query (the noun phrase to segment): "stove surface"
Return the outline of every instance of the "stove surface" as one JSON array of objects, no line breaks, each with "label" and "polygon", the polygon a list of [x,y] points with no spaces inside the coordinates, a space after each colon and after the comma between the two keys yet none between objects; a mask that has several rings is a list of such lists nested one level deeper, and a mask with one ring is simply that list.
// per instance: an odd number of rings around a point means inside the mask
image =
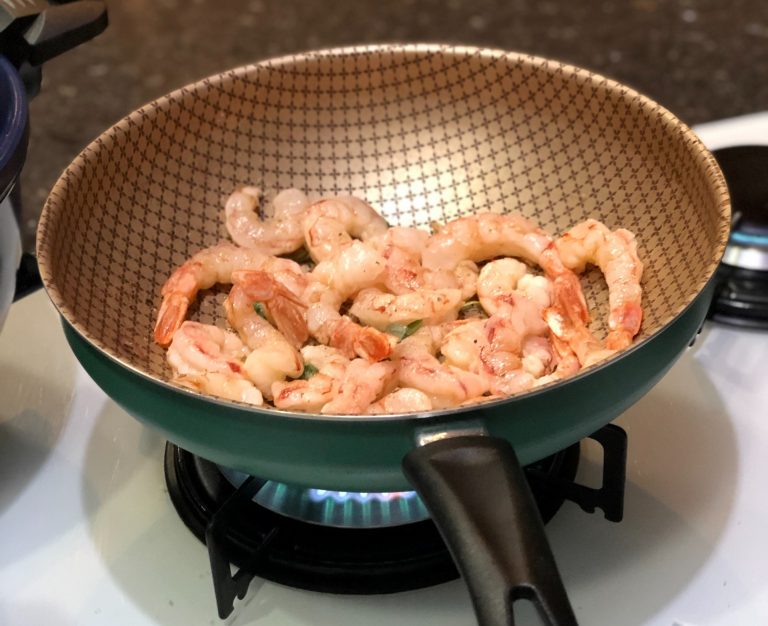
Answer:
[{"label": "stove surface", "polygon": [[[44,293],[37,293],[13,305],[0,341],[0,624],[121,625],[256,624],[266,626],[429,624],[452,626],[475,624],[469,598],[461,580],[422,590],[381,596],[337,596],[291,589],[267,582],[255,583],[228,621],[218,622],[207,552],[177,516],[164,486],[162,437],[125,414],[85,374],[68,348],[56,314]],[[629,435],[628,468],[624,520],[617,525],[566,502],[546,530],[580,624],[592,626],[751,626],[768,622],[768,509],[763,478],[768,474],[768,422],[764,419],[768,398],[768,334],[706,324],[700,337],[656,388],[616,421]],[[697,129],[711,148],[740,143],[768,143],[768,114],[705,125]],[[584,445],[578,479],[592,485],[598,478],[598,446]],[[539,623],[520,615],[520,624]]]}]

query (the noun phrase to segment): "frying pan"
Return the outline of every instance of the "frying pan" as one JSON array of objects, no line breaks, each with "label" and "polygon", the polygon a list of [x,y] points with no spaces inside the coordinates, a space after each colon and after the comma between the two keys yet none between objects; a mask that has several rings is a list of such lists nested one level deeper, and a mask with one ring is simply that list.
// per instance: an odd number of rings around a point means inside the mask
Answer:
[{"label": "frying pan", "polygon": [[[37,251],[45,286],[62,317],[68,342],[89,374],[124,409],[188,451],[237,470],[286,483],[348,491],[395,491],[415,487],[429,508],[469,586],[480,623],[513,624],[513,600],[532,598],[550,624],[576,623],[519,467],[582,439],[624,411],[660,379],[700,329],[709,304],[711,280],[727,240],[730,216],[727,189],[716,163],[697,137],[668,111],[629,88],[595,74],[554,61],[501,51],[437,45],[385,45],[314,52],[271,60],[220,74],[179,90],[136,111],[97,138],[70,165],[51,192],[40,221]],[[271,193],[292,186],[313,196],[348,193],[363,196],[393,224],[422,226],[481,211],[519,211],[553,234],[589,217],[636,232],[644,263],[644,323],[634,347],[565,381],[482,406],[372,417],[310,415],[246,406],[205,396],[168,384],[164,353],[151,339],[161,283],[192,253],[225,238],[220,207],[230,190],[249,181]],[[607,290],[599,272],[589,272],[582,283],[595,313],[592,330],[606,334]],[[223,294],[213,291],[202,297],[191,317],[209,323],[219,319]]]}]

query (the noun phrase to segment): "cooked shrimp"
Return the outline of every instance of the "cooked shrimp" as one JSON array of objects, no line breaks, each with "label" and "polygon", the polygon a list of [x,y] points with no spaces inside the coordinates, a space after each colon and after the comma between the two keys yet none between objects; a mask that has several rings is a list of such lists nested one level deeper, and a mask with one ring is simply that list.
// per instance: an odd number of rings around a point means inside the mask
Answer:
[{"label": "cooked shrimp", "polygon": [[263,397],[258,388],[251,382],[244,378],[230,376],[222,372],[209,372],[204,374],[188,374],[175,377],[173,381],[184,387],[203,393],[234,401],[260,406],[264,404]]},{"label": "cooked shrimp", "polygon": [[517,290],[528,299],[536,304],[542,311],[552,304],[554,295],[552,282],[544,276],[533,275],[529,273],[522,276],[518,281],[517,286]]},{"label": "cooked shrimp", "polygon": [[273,218],[261,220],[257,212],[261,192],[258,188],[246,186],[238,189],[230,195],[225,205],[225,220],[227,231],[235,243],[246,248],[254,248],[271,255],[278,255],[293,252],[304,244],[304,236],[301,224],[303,214],[309,202],[302,192],[294,189],[282,191],[273,201],[274,213]]},{"label": "cooked shrimp", "polygon": [[606,348],[617,350],[627,347],[639,331],[642,320],[642,309],[641,305],[642,289],[640,285],[643,269],[643,265],[637,256],[637,244],[634,236],[629,230],[619,229],[613,231],[597,220],[589,219],[572,228],[556,241],[555,245],[564,264],[574,271],[583,272],[587,263],[597,265],[604,274],[609,293],[609,332],[606,342]]},{"label": "cooked shrimp", "polygon": [[279,281],[267,272],[259,270],[238,270],[232,273],[232,279],[242,291],[245,303],[250,298],[251,308],[257,303],[262,303],[267,317],[277,328],[293,347],[298,349],[306,342],[309,337],[306,321],[306,305]]},{"label": "cooked shrimp", "polygon": [[412,355],[417,355],[425,352],[433,356],[437,354],[444,336],[451,328],[451,324],[429,325],[421,325],[414,333],[400,341],[392,350],[392,359],[397,360],[404,357]]},{"label": "cooked shrimp", "polygon": [[392,293],[401,294],[416,290],[424,286],[424,271],[421,265],[421,255],[429,236],[428,232],[420,229],[408,227],[391,227],[382,235],[376,236],[368,241],[369,245],[378,251],[385,260],[386,268],[383,277],[383,286]]},{"label": "cooked shrimp", "polygon": [[[563,358],[570,359],[572,353],[582,366],[591,365],[613,354],[614,350],[605,348],[601,344],[581,321],[572,317],[563,307],[553,306],[545,311],[544,317],[551,332],[551,337],[558,353]],[[568,346],[568,350],[554,341],[556,338]]]},{"label": "cooked shrimp", "polygon": [[537,379],[549,372],[554,361],[553,347],[547,337],[536,336],[530,336],[524,340],[522,348],[522,369],[530,374]]},{"label": "cooked shrimp", "polygon": [[422,256],[423,265],[429,269],[452,269],[463,259],[478,261],[501,256],[518,257],[541,266],[547,275],[554,283],[554,298],[572,310],[572,318],[588,322],[588,312],[578,277],[562,263],[552,240],[547,233],[519,214],[482,213],[450,221],[430,238]]},{"label": "cooked shrimp", "polygon": [[424,325],[411,335],[399,342],[393,350],[392,359],[398,363],[398,380],[402,387],[414,388],[427,395],[434,408],[445,408],[481,395],[487,391],[487,381],[479,375],[439,361],[435,356],[446,333],[450,331],[452,324]]},{"label": "cooked shrimp", "polygon": [[484,363],[491,374],[489,384],[491,394],[512,395],[529,389],[536,385],[538,379],[550,372],[553,359],[551,344],[546,338],[538,336],[528,336],[522,342],[520,356],[504,351],[504,345],[499,349],[491,346],[488,352],[483,355]]},{"label": "cooked shrimp", "polygon": [[512,258],[503,258],[486,264],[480,271],[477,283],[477,291],[478,299],[485,310],[490,315],[495,314],[501,306],[508,303],[508,296],[516,289],[518,281],[528,272],[528,267],[523,263]]},{"label": "cooked shrimp", "polygon": [[477,264],[470,260],[463,260],[452,270],[443,269],[433,270],[424,270],[424,286],[428,288],[437,289],[460,289],[462,300],[466,300],[472,297],[476,293],[479,270]]},{"label": "cooked shrimp", "polygon": [[306,346],[300,351],[306,367],[311,366],[319,371],[309,378],[283,382],[275,382],[272,387],[275,407],[283,409],[310,412],[318,412],[337,395],[342,379],[350,362],[339,350],[326,346]]},{"label": "cooked shrimp", "polygon": [[369,205],[361,199],[351,196],[342,196],[318,201],[309,206],[302,223],[305,241],[309,253],[316,262],[333,258],[344,248],[350,245],[353,237],[365,241],[385,233],[388,227],[387,222]]},{"label": "cooked shrimp", "polygon": [[390,294],[375,288],[363,289],[356,297],[350,309],[350,313],[356,316],[362,323],[383,330],[393,323],[409,323],[421,319],[427,324],[435,324],[455,318],[462,303],[460,289],[450,289],[422,290],[398,295]]},{"label": "cooked shrimp", "polygon": [[190,258],[171,275],[162,288],[161,293],[163,297],[154,331],[155,341],[164,347],[170,343],[174,333],[185,319],[188,308],[200,290],[208,289],[218,283],[232,283],[232,271],[244,269],[262,270],[270,272],[283,271],[301,275],[302,271],[300,266],[292,261],[267,255],[257,250],[243,248],[225,243],[201,250]]},{"label": "cooked shrimp", "polygon": [[567,342],[560,339],[554,334],[550,337],[553,350],[553,362],[556,362],[554,369],[550,374],[540,377],[535,381],[534,386],[541,386],[546,384],[564,379],[578,372],[581,367],[580,361]]},{"label": "cooked shrimp", "polygon": [[242,373],[241,365],[248,352],[246,347],[236,334],[221,329],[215,326],[189,321],[185,321],[175,334],[167,352],[166,357],[175,374],[182,374],[217,371],[221,372]]},{"label": "cooked shrimp", "polygon": [[[271,398],[271,387],[274,382],[283,380],[287,377],[295,378],[301,374],[303,369],[303,362],[297,350],[280,331],[275,328],[254,309],[254,297],[248,290],[254,287],[247,282],[254,280],[254,275],[262,272],[234,272],[235,284],[224,304],[230,326],[237,331],[243,341],[251,351],[243,365],[249,379],[253,381],[265,397]],[[271,301],[265,300],[268,306]],[[257,283],[256,288],[261,288]]]},{"label": "cooked shrimp", "polygon": [[488,383],[484,377],[468,371],[442,363],[425,350],[421,352],[414,351],[402,357],[398,362],[398,378],[402,386],[406,386],[420,390],[428,396],[434,408],[444,408],[456,405],[472,398],[483,395],[488,389]]},{"label": "cooked shrimp", "polygon": [[400,388],[384,396],[379,400],[371,404],[365,412],[370,415],[415,412],[423,412],[432,410],[432,404],[428,396],[423,392],[417,389],[411,388]]},{"label": "cooked shrimp", "polygon": [[397,369],[396,365],[390,361],[383,361],[372,363],[365,359],[354,359],[347,367],[335,398],[323,406],[321,410],[322,414],[364,414],[371,404],[388,390],[394,380]]},{"label": "cooked shrimp", "polygon": [[423,266],[428,269],[453,269],[460,261],[468,259],[476,262],[500,256],[519,257],[538,264],[541,254],[550,242],[549,236],[529,220],[517,214],[480,213],[475,215],[456,219],[442,226],[439,231],[430,238],[422,256]]},{"label": "cooked shrimp", "polygon": [[548,327],[538,315],[534,324],[527,323],[525,308],[537,306],[518,294],[518,298],[524,305],[511,309],[509,317],[497,313],[486,320],[471,320],[461,323],[457,322],[453,329],[444,336],[440,349],[446,364],[456,366],[485,377],[492,393],[515,393],[531,387],[534,380],[548,372],[552,362],[552,355],[548,340],[544,336]]},{"label": "cooked shrimp", "polygon": [[349,358],[357,356],[373,361],[379,361],[389,356],[394,338],[372,327],[362,326],[354,322],[347,316],[342,316],[331,304],[317,303],[309,307],[307,314],[307,323],[310,334],[322,343],[338,349]]},{"label": "cooked shrimp", "polygon": [[360,241],[355,241],[332,259],[318,263],[310,275],[311,282],[305,295],[305,301],[311,303],[320,301],[333,304],[338,308],[342,303],[362,289],[380,284],[386,263],[380,253],[370,246]]},{"label": "cooked shrimp", "polygon": [[339,386],[339,381],[324,374],[317,374],[306,380],[301,379],[289,381],[277,381],[272,385],[273,402],[275,406],[280,409],[315,413],[320,411],[322,407],[334,398]]},{"label": "cooked shrimp", "polygon": [[166,355],[168,362],[174,373],[174,381],[184,386],[229,399],[236,400],[258,405],[263,404],[262,394],[246,376],[243,365],[243,361],[248,352],[246,347],[236,334],[213,326],[186,320],[174,334]]},{"label": "cooked shrimp", "polygon": [[477,293],[479,301],[490,316],[504,309],[508,309],[513,303],[513,294],[522,295],[536,303],[541,311],[552,303],[552,284],[546,277],[529,274],[529,266],[511,257],[488,262],[480,271],[477,283]]}]

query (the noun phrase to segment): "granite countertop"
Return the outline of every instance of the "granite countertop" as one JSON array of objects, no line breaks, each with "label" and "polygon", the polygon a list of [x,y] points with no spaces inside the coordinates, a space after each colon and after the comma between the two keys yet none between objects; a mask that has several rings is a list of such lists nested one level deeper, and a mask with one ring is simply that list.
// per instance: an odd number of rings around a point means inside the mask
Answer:
[{"label": "granite countertop", "polygon": [[768,4],[760,0],[705,1],[663,0],[336,0],[332,2],[292,0],[134,0],[109,3],[110,25],[102,35],[45,65],[42,91],[31,104],[31,128],[29,154],[22,178],[24,248],[33,249],[36,218],[52,184],[73,157],[104,129],[140,105],[199,78],[260,59],[315,48],[375,42],[452,42],[495,47],[553,57],[618,79],[655,99],[690,124],[768,109]]}]

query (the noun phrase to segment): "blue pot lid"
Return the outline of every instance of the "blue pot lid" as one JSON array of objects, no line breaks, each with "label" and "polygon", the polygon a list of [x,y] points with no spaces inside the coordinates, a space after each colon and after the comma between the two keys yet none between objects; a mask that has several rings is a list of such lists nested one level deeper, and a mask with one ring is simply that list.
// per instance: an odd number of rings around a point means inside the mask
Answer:
[{"label": "blue pot lid", "polygon": [[26,155],[28,138],[28,107],[26,93],[22,82],[15,68],[5,57],[0,55],[0,199],[4,198],[10,190],[22,167]]}]

